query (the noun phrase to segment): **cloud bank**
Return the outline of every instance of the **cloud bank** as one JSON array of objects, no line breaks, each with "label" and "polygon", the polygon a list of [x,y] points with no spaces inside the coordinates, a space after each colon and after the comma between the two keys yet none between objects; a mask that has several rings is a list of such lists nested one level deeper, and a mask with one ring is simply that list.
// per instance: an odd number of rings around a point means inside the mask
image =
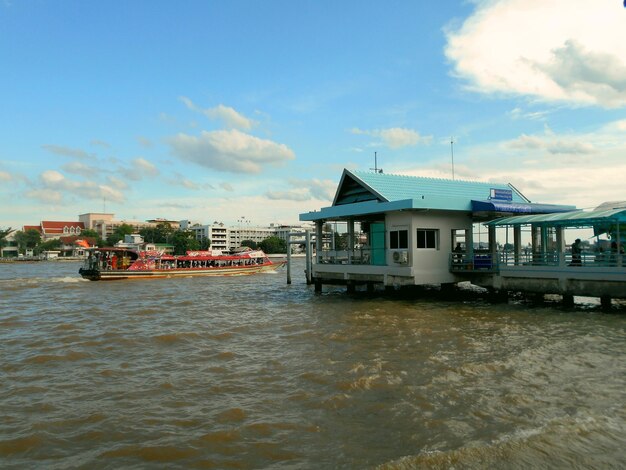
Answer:
[{"label": "cloud bank", "polygon": [[203,114],[211,120],[220,122],[227,127],[245,130],[251,130],[257,123],[257,122],[244,116],[233,108],[220,104],[215,107],[204,109],[199,107],[188,98],[183,96],[179,98],[186,106],[190,110]]},{"label": "cloud bank", "polygon": [[626,28],[624,24],[624,6],[618,1],[576,0],[476,0],[477,10],[457,29],[449,29],[446,33],[448,43],[444,53],[454,66],[454,74],[467,80],[468,88],[475,92],[513,94],[529,96],[542,101],[569,103],[575,105],[595,105],[607,108],[626,107]]},{"label": "cloud bank", "polygon": [[202,131],[198,137],[181,133],[169,139],[168,143],[172,154],[183,160],[211,169],[227,172],[255,174],[261,173],[265,166],[277,166],[295,158],[294,152],[286,145],[253,136],[235,129],[230,130]]}]

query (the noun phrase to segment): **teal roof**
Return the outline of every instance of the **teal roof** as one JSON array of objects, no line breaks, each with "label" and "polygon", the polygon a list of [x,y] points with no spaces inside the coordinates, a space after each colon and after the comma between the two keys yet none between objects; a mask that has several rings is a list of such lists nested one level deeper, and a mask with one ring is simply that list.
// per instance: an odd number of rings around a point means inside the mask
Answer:
[{"label": "teal roof", "polygon": [[507,217],[494,220],[488,223],[488,225],[498,226],[511,225],[527,225],[531,224],[538,225],[554,226],[575,227],[586,227],[608,223],[626,223],[626,208],[618,208],[616,209],[586,211],[580,210],[560,213],[517,216]]},{"label": "teal roof", "polygon": [[[539,212],[537,204],[532,204],[511,184],[464,181],[359,171],[351,171],[344,169],[332,206],[323,208],[319,211],[300,214],[300,220],[305,221],[328,220],[337,220],[348,217],[389,212],[401,210],[434,210],[476,212],[472,206],[478,201],[498,203],[498,207],[489,206],[488,214],[482,216],[493,218],[497,213],[522,212],[514,209],[524,206],[524,212]],[[575,206],[553,206],[549,207],[540,206],[541,212],[553,212],[557,210],[571,210]]]},{"label": "teal roof", "polygon": [[[512,202],[530,202],[510,184],[477,182],[399,175],[373,172],[344,170],[333,204],[334,205],[356,202],[350,198],[350,193],[346,194],[346,180],[351,180],[368,190],[381,202],[387,202],[411,199],[434,198],[443,197],[449,200],[456,207],[460,201],[470,209],[470,200],[488,200],[492,189],[512,191]],[[457,199],[457,205],[451,200]]]}]

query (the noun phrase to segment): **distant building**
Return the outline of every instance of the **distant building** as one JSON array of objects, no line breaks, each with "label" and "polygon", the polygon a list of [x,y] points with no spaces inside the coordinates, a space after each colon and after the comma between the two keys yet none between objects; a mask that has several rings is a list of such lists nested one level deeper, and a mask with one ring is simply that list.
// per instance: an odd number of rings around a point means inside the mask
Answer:
[{"label": "distant building", "polygon": [[32,230],[38,231],[41,235],[42,241],[46,241],[54,239],[58,239],[64,236],[71,236],[80,235],[85,226],[83,222],[71,221],[41,221],[39,225],[27,225],[23,226],[23,231]]},{"label": "distant building", "polygon": [[79,221],[85,225],[83,227],[96,231],[101,238],[105,239],[114,233],[116,229],[123,225],[127,225],[131,226],[134,232],[138,232],[144,228],[153,228],[162,223],[168,223],[172,228],[179,229],[180,225],[179,221],[168,220],[159,218],[146,221],[128,220],[114,220],[114,213],[87,213],[79,215]]},{"label": "distant building", "polygon": [[279,225],[271,224],[265,227],[245,225],[228,227],[219,222],[215,222],[209,225],[194,224],[192,225],[184,224],[187,228],[195,233],[196,240],[200,241],[207,238],[211,240],[211,248],[224,251],[231,251],[240,248],[243,241],[249,240],[258,244],[268,238],[274,236],[286,240],[288,232],[299,232],[307,229],[312,230],[313,225]]},{"label": "distant building", "polygon": [[0,247],[0,257],[18,257],[18,249],[17,244],[15,241],[15,235],[17,232],[17,230],[12,230],[14,231],[9,232],[5,238],[6,245],[4,247]]},{"label": "distant building", "polygon": [[211,248],[215,250],[228,251],[229,249],[229,229],[222,223],[214,222],[213,224],[203,225],[198,223],[191,225],[183,224],[183,227],[194,232],[195,238],[196,240],[200,241],[208,239],[211,241]]}]

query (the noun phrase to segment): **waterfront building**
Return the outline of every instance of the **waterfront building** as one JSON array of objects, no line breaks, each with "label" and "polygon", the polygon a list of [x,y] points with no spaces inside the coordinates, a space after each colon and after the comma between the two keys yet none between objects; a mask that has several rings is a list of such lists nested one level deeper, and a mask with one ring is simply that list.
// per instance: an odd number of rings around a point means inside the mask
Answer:
[{"label": "waterfront building", "polygon": [[23,231],[32,230],[37,230],[40,234],[43,242],[63,237],[80,235],[85,226],[83,222],[71,221],[41,221],[39,225],[27,225],[23,226]]},{"label": "waterfront building", "polygon": [[213,222],[213,224],[198,224],[200,223],[190,224],[189,222],[182,225],[185,228],[194,232],[196,240],[201,241],[208,239],[211,241],[211,248],[215,250],[228,251],[229,247],[229,230],[223,223],[217,222]]},{"label": "waterfront building", "polygon": [[429,178],[346,170],[342,174],[332,205],[317,211],[300,214],[300,221],[315,222],[316,254],[312,268],[311,279],[319,291],[323,284],[345,284],[350,289],[359,284],[393,286],[438,284],[451,284],[464,280],[450,266],[451,253],[465,253],[472,257],[483,249],[495,250],[495,227],[483,227],[483,223],[506,215],[556,213],[574,210],[575,206],[531,203],[514,185]]},{"label": "waterfront building", "polygon": [[0,247],[0,258],[4,258],[17,257],[18,255],[18,248],[17,244],[15,240],[15,235],[17,232],[17,230],[13,230],[7,234],[5,238],[5,245]]}]

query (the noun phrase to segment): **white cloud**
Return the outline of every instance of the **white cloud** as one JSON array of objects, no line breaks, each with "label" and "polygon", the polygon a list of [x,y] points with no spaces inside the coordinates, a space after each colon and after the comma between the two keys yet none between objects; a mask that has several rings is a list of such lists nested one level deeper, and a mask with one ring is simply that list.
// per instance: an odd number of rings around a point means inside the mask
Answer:
[{"label": "white cloud", "polygon": [[[512,183],[524,194],[535,202],[571,204],[583,208],[590,208],[610,200],[626,200],[626,187],[623,181],[626,169],[626,119],[608,123],[588,133],[566,133],[558,134],[548,130],[538,134],[522,135],[517,138],[499,142],[490,142],[479,146],[463,149],[455,165],[455,177],[459,179]],[[416,175],[446,178],[451,178],[450,162],[440,159],[422,167],[400,172]]]},{"label": "white cloud", "polygon": [[559,101],[579,105],[597,105],[609,108],[626,106],[626,28],[624,24],[624,7],[617,1],[577,0],[476,0],[477,10],[457,29],[447,31],[448,42],[445,53],[454,66],[454,73],[458,76],[467,79],[471,90],[484,93],[520,94],[547,101]]},{"label": "white cloud", "polygon": [[116,189],[110,186],[96,183],[91,181],[78,181],[69,179],[59,172],[55,170],[47,170],[40,174],[38,183],[34,189],[27,192],[26,196],[40,200],[43,202],[60,202],[64,195],[72,196],[76,196],[83,199],[94,199],[98,200],[105,198],[110,201],[121,202],[124,200],[123,193]]},{"label": "white cloud", "polygon": [[308,180],[292,178],[288,182],[292,188],[287,190],[280,191],[276,190],[267,191],[265,195],[268,199],[275,200],[305,201],[310,200],[318,200],[328,202],[332,201],[336,188],[336,182],[329,180],[310,179]]},{"label": "white cloud", "polygon": [[367,130],[363,130],[358,128],[352,128],[351,133],[359,135],[367,135],[380,138],[387,147],[394,149],[410,146],[414,146],[422,143],[427,144],[432,141],[432,136],[422,136],[415,130],[404,128],[394,128]]},{"label": "white cloud", "polygon": [[101,171],[95,167],[86,164],[80,161],[72,161],[62,166],[63,170],[69,173],[75,174],[88,177],[99,173]]},{"label": "white cloud", "polygon": [[220,104],[215,107],[204,109],[197,106],[188,97],[180,97],[180,99],[190,110],[201,113],[210,119],[222,122],[226,127],[247,130],[252,129],[257,123],[257,122],[244,116],[233,108]]},{"label": "white cloud", "polygon": [[574,140],[577,138],[557,138],[553,135],[541,136],[531,136],[523,134],[518,138],[511,141],[508,144],[511,148],[533,150],[544,150],[552,154],[576,154],[578,155],[595,153],[596,151],[591,143]]},{"label": "white cloud", "polygon": [[158,175],[159,171],[154,164],[140,157],[132,160],[132,171],[136,171],[138,179],[148,176],[152,177]]},{"label": "white cloud", "polygon": [[89,154],[83,150],[64,146],[60,146],[56,145],[47,144],[42,146],[42,148],[48,151],[57,155],[81,159],[89,157]]},{"label": "white cloud", "polygon": [[202,131],[198,137],[181,133],[169,139],[169,144],[174,155],[184,160],[192,162],[205,167],[221,171],[257,174],[261,172],[266,165],[276,166],[295,158],[293,151],[283,144],[279,144],[269,140],[261,139],[234,129],[229,131]]},{"label": "white cloud", "polygon": [[2,171],[0,171],[0,181],[4,181],[7,182],[12,181],[13,178],[12,177],[10,173]]},{"label": "white cloud", "polygon": [[53,204],[57,204],[62,202],[63,198],[62,193],[59,191],[47,189],[34,189],[29,191],[24,194],[29,198],[34,199],[44,203]]},{"label": "white cloud", "polygon": [[108,185],[114,188],[120,190],[124,190],[129,188],[129,184],[124,181],[114,176],[109,176],[107,177]]}]

